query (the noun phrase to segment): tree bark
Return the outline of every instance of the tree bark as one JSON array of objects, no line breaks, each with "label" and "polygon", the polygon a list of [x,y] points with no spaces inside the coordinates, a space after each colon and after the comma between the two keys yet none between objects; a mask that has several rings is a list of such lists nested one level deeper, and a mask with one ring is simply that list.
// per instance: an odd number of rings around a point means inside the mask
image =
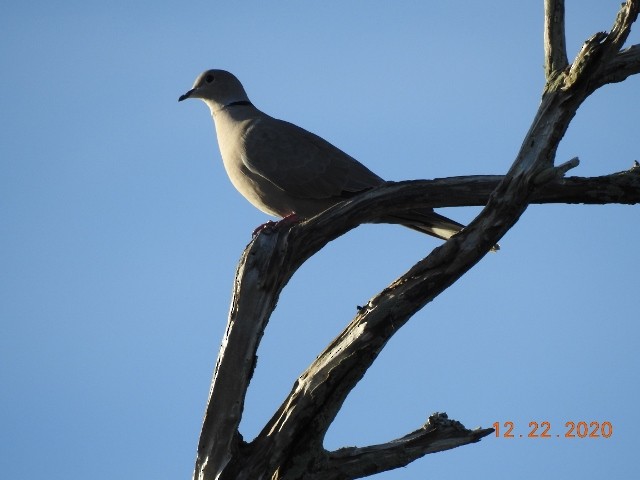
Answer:
[{"label": "tree bark", "polygon": [[[640,202],[640,168],[636,162],[630,170],[600,177],[563,177],[566,172],[578,164],[577,158],[554,167],[557,147],[581,103],[600,86],[620,81],[640,71],[640,45],[621,50],[638,13],[640,0],[628,0],[622,5],[610,33],[597,33],[587,40],[571,65],[567,59],[564,35],[564,3],[560,0],[545,0],[545,67],[546,83],[539,108],[514,163],[505,176],[477,176],[386,184],[338,205],[307,221],[296,223],[287,219],[261,231],[245,249],[237,269],[227,328],[214,373],[197,454],[194,479],[346,479],[359,478],[403,466],[424,455],[472,443],[491,433],[492,429],[469,430],[442,414],[433,414],[425,425],[401,438],[379,445],[328,452],[323,447],[323,438],[348,395],[385,346],[390,338],[416,313],[478,262],[520,218],[530,203],[611,203],[634,204]],[[255,364],[259,342],[282,289],[300,266],[327,243],[363,223],[375,223],[387,213],[423,206],[439,207],[483,204],[483,210],[463,231],[435,249],[362,307],[352,321],[295,382],[289,395],[258,436],[246,443],[238,432],[245,396]]]}]

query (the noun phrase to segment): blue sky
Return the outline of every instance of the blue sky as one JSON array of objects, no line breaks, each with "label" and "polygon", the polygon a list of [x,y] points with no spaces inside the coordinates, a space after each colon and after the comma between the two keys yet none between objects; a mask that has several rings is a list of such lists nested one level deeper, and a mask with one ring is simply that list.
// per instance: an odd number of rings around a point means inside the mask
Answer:
[{"label": "blue sky", "polygon": [[[225,68],[239,76],[257,107],[320,134],[389,180],[504,173],[512,162],[537,107],[543,85],[542,1],[512,2],[486,2],[258,2],[95,2],[15,2],[3,6],[0,18],[0,106],[0,470],[5,478],[97,479],[189,479],[212,370],[225,325],[235,265],[254,228],[268,219],[234,191],[222,168],[209,114],[201,102],[176,102],[204,68]],[[550,421],[553,434],[564,433],[566,421],[611,421],[615,431],[610,439],[485,439],[482,443],[423,458],[403,469],[374,477],[386,480],[455,479],[480,473],[488,478],[628,478],[637,471],[635,426],[639,423],[638,323],[639,209],[631,206],[533,205],[491,255],[412,319],[394,338],[348,400],[326,439],[327,448],[384,442],[418,428],[433,411],[444,411],[470,428],[513,420],[517,433],[526,433],[529,421]],[[246,438],[255,435],[287,394],[294,380],[368,299],[438,244],[435,240],[396,226],[364,226],[329,245],[297,273],[283,294],[263,340],[241,427]],[[639,155],[637,102],[639,77],[599,90],[581,107],[558,151],[558,163],[578,155],[583,163],[571,174],[587,176],[626,170]],[[620,0],[567,2],[567,46],[572,58],[586,38],[611,26]],[[443,209],[458,221],[470,221],[477,208]],[[637,26],[629,42],[640,42]]]}]

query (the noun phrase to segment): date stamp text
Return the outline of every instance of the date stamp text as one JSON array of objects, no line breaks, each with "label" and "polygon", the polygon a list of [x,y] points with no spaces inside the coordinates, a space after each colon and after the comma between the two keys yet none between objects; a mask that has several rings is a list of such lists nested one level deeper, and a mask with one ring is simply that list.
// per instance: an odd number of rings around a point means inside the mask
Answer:
[{"label": "date stamp text", "polygon": [[601,422],[595,421],[588,422],[584,421],[568,421],[564,424],[564,428],[559,432],[552,428],[551,422],[547,421],[538,422],[534,421],[529,422],[527,430],[523,431],[517,428],[516,424],[510,420],[503,422],[496,422],[492,425],[495,430],[495,436],[502,438],[539,438],[543,439],[548,438],[610,438],[613,433],[613,427],[610,421]]}]

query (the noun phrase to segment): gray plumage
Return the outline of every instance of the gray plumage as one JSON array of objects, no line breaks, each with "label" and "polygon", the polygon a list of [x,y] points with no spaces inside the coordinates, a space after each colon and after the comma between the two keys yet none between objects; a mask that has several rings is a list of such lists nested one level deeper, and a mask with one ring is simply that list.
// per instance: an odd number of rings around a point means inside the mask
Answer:
[{"label": "gray plumage", "polygon": [[[208,70],[197,77],[192,89],[180,97],[179,102],[188,98],[199,98],[207,104],[214,120],[218,142],[226,172],[234,186],[249,202],[262,211],[273,216],[284,217],[295,213],[302,218],[309,218],[356,194],[382,184],[384,180],[355,159],[320,137],[293,124],[270,117],[251,104],[242,85],[235,76],[225,70]],[[438,214],[428,208],[407,211],[381,220],[402,225],[446,240],[462,229],[463,225]]]}]

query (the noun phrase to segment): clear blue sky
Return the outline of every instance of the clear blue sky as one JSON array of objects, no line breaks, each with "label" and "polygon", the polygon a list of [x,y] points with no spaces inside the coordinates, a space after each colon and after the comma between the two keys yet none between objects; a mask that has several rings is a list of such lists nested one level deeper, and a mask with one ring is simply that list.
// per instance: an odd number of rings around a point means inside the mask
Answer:
[{"label": "clear blue sky", "polygon": [[[235,265],[254,228],[268,219],[234,191],[223,171],[208,110],[201,102],[176,102],[204,68],[224,68],[237,73],[257,107],[322,135],[390,180],[506,172],[536,111],[543,84],[542,2],[381,2],[208,2],[42,1],[5,3],[0,14],[0,123],[0,473],[6,479],[189,479],[211,375],[226,320]],[[522,434],[530,421],[550,421],[553,433],[563,433],[565,421],[610,421],[615,429],[611,439],[495,439],[424,458],[403,469],[374,477],[386,480],[485,478],[628,478],[637,473],[640,316],[638,312],[640,213],[637,206],[532,206],[501,242],[502,252],[491,255],[419,314],[397,335],[350,397],[327,437],[327,448],[384,442],[418,428],[433,411],[444,411],[470,428],[513,420]],[[351,318],[355,309],[437,245],[435,239],[395,226],[365,226],[332,244],[300,270],[282,296],[259,351],[259,363],[248,397],[241,433],[251,439],[281,402],[295,379]],[[559,163],[578,155],[582,163],[572,174],[590,176],[628,169],[640,155],[638,137],[640,77],[596,92],[579,111],[558,153]],[[572,58],[587,37],[612,25],[620,0],[567,2],[568,53]],[[444,213],[466,223],[478,209],[447,209]],[[629,40],[639,43],[638,26]]]}]

